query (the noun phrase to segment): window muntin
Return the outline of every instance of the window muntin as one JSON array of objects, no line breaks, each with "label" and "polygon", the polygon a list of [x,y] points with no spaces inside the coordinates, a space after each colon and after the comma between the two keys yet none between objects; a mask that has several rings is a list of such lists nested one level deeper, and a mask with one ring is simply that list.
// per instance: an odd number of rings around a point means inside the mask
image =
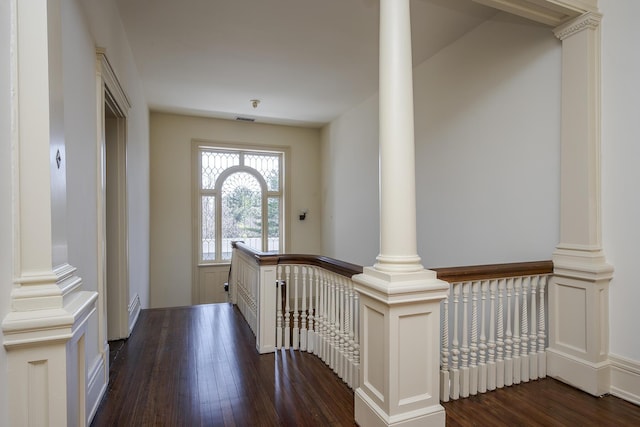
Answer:
[{"label": "window muntin", "polygon": [[199,216],[199,263],[225,262],[231,258],[231,241],[242,240],[254,249],[262,251],[279,251],[283,246],[283,152],[267,152],[199,146],[198,156],[200,209]]},{"label": "window muntin", "polygon": [[201,188],[206,189],[214,189],[216,181],[222,172],[230,167],[240,165],[240,154],[232,152],[201,150]]},{"label": "window muntin", "polygon": [[227,177],[224,181],[221,189],[222,209],[222,260],[230,260],[232,251],[231,240],[241,240],[253,249],[262,251],[262,236],[263,232],[262,217],[262,189],[259,181],[252,174],[245,172],[235,172]]},{"label": "window muntin", "polygon": [[215,212],[215,196],[202,195],[201,200],[201,240],[202,246],[201,255],[202,261],[212,261],[216,259],[216,253]]}]

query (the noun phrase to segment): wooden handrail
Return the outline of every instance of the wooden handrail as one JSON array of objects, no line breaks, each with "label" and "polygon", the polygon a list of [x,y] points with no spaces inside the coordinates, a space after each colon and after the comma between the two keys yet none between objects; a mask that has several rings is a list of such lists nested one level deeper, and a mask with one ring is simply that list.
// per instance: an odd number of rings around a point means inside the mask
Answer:
[{"label": "wooden handrail", "polygon": [[553,261],[547,261],[523,262],[511,263],[457,267],[435,268],[430,269],[436,271],[438,279],[446,281],[450,283],[463,282],[511,277],[553,274]]},{"label": "wooden handrail", "polygon": [[316,266],[335,273],[349,278],[355,275],[363,272],[363,267],[358,265],[338,260],[328,257],[315,255],[297,254],[280,254],[272,252],[262,252],[254,250],[242,242],[232,242],[232,246],[255,259],[259,265],[295,264],[310,265]]},{"label": "wooden handrail", "polygon": [[[553,274],[553,261],[547,260],[545,261],[524,262],[482,265],[438,268],[430,268],[436,272],[439,279],[452,283],[458,282],[504,278],[508,277]],[[323,256],[296,254],[280,254],[273,252],[262,252],[254,250],[242,242],[232,242],[232,246],[255,259],[259,265],[294,264],[314,265],[344,276],[349,277],[363,272],[363,267],[358,265]]]}]

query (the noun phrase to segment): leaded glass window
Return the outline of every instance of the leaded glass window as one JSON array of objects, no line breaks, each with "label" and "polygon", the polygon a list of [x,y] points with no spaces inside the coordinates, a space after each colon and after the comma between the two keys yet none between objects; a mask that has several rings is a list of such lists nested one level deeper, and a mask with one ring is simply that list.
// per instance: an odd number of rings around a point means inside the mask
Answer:
[{"label": "leaded glass window", "polygon": [[278,251],[282,249],[283,193],[282,172],[283,152],[265,152],[200,146],[198,154],[200,211],[199,218],[200,262],[224,262],[231,258],[231,242],[240,240],[259,251]]}]

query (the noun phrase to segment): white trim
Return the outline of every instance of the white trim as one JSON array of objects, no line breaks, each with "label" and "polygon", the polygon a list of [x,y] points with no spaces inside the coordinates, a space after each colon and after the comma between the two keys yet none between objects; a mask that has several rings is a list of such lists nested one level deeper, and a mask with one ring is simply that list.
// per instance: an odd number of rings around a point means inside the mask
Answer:
[{"label": "white trim", "polygon": [[615,396],[621,398],[637,405],[640,405],[640,362],[609,354],[609,358],[611,366],[610,371],[610,393]]},{"label": "white trim", "polygon": [[559,25],[586,12],[597,11],[597,0],[472,0],[478,3],[519,16],[554,27]]},{"label": "white trim", "polygon": [[117,76],[106,55],[106,48],[97,47],[96,51],[102,72],[101,75],[105,86],[109,88],[110,93],[117,106],[121,109],[120,113],[124,116],[127,116],[127,111],[131,108],[131,104]]},{"label": "white trim", "polygon": [[108,347],[105,351],[101,352],[94,363],[89,369],[87,376],[87,393],[86,397],[87,407],[87,425],[89,425],[95,415],[106,392],[108,384]]},{"label": "white trim", "polygon": [[601,396],[609,393],[610,389],[609,383],[610,363],[608,360],[600,363],[592,363],[587,360],[549,347],[546,352],[547,364],[547,375],[565,383],[587,392],[595,396]]},{"label": "white trim", "polygon": [[129,335],[131,334],[137,322],[141,309],[141,304],[139,294],[136,294],[129,304],[128,309],[128,327]]},{"label": "white trim", "polygon": [[128,245],[128,229],[127,186],[126,182],[127,170],[126,160],[127,144],[127,127],[126,118],[131,104],[106,55],[105,48],[96,48],[96,78],[97,101],[96,110],[98,127],[97,132],[97,174],[96,178],[97,230],[97,258],[99,301],[99,342],[105,346],[108,338],[107,285],[106,238],[107,234],[106,193],[106,183],[107,171],[106,167],[105,106],[108,105],[117,118],[117,145],[114,149],[117,160],[116,198],[118,206],[116,243],[117,247],[117,304],[117,338],[128,338],[130,322],[128,310],[129,300]]},{"label": "white trim", "polygon": [[553,30],[555,35],[558,39],[563,40],[577,33],[586,29],[595,29],[599,26],[602,19],[602,14],[591,12],[580,16],[580,17],[558,27]]}]

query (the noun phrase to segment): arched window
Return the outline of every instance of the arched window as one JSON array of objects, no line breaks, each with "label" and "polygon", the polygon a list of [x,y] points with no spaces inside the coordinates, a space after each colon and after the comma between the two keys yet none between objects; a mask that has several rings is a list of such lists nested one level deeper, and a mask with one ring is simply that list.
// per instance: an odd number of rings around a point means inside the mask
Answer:
[{"label": "arched window", "polygon": [[242,150],[235,150],[205,146],[198,146],[198,157],[200,210],[199,215],[199,259],[201,263],[227,262],[231,257],[231,242],[241,240],[258,251],[278,251],[283,248],[282,230],[283,184],[282,161],[283,153]]}]

